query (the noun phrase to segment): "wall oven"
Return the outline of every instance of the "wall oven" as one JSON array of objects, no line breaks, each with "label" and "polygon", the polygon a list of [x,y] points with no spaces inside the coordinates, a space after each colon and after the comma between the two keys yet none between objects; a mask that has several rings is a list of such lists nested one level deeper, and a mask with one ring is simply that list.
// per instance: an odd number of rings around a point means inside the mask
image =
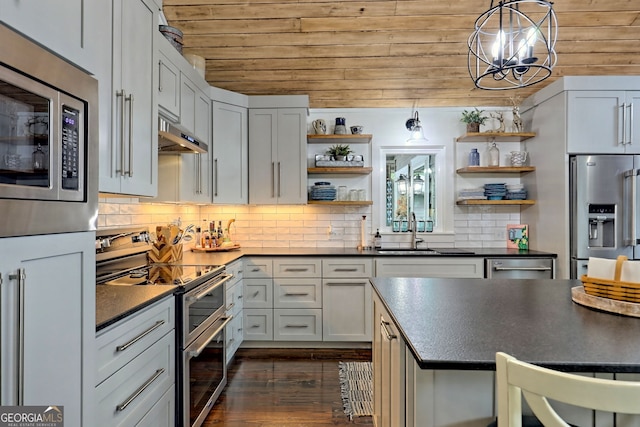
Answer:
[{"label": "wall oven", "polygon": [[97,210],[97,163],[98,151],[97,80],[63,61],[0,24],[0,39],[4,41],[0,47],[0,210],[9,221],[0,221],[0,237],[94,230]]}]

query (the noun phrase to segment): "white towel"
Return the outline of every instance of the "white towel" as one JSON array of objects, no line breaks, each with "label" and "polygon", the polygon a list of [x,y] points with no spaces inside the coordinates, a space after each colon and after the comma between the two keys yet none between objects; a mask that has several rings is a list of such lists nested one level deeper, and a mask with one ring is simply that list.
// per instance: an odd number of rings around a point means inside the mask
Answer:
[{"label": "white towel", "polygon": [[607,259],[592,257],[590,257],[588,263],[587,272],[587,276],[590,277],[603,279],[610,280],[614,280],[615,275],[616,259]]},{"label": "white towel", "polygon": [[640,283],[640,261],[626,261],[622,264],[620,280],[624,282]]}]

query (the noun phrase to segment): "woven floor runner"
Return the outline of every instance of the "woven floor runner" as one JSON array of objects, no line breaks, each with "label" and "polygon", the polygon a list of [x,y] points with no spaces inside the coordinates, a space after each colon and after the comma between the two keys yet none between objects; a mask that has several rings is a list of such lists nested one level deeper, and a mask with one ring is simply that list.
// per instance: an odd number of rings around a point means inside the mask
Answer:
[{"label": "woven floor runner", "polygon": [[351,420],[355,416],[371,416],[373,413],[373,385],[372,366],[371,362],[339,362],[339,374],[341,389],[341,395],[345,413]]}]

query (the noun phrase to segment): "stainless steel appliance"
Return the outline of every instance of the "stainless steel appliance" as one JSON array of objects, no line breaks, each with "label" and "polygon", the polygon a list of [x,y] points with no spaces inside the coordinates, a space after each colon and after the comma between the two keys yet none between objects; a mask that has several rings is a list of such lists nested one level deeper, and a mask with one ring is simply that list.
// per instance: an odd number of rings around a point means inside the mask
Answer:
[{"label": "stainless steel appliance", "polygon": [[585,273],[589,257],[615,258],[619,255],[624,255],[631,259],[640,259],[640,250],[638,232],[638,176],[640,172],[640,155],[577,155],[570,158],[570,238],[571,278],[579,278]]},{"label": "stainless steel appliance", "polygon": [[508,279],[555,279],[555,260],[548,258],[495,258],[493,259],[486,259],[485,264],[485,278]]},{"label": "stainless steel appliance", "polygon": [[113,230],[99,230],[96,234],[96,272],[98,285],[127,286],[155,286],[169,284],[180,286],[176,294],[176,371],[177,413],[176,425],[196,427],[201,425],[227,382],[226,350],[225,345],[225,326],[232,318],[225,315],[226,307],[225,283],[233,276],[225,273],[225,266],[174,263],[170,264],[148,263],[147,253],[150,248],[150,235],[147,228],[124,228]]},{"label": "stainless steel appliance", "polygon": [[197,139],[187,131],[181,127],[170,122],[159,116],[158,123],[158,148],[160,153],[167,154],[197,153],[204,154],[208,152],[208,147],[206,143]]},{"label": "stainless steel appliance", "polygon": [[0,224],[0,237],[17,236],[95,230],[98,201],[97,179],[98,135],[98,85],[95,79],[0,24],[0,39],[4,41],[0,46],[0,210],[3,214],[3,220]]}]

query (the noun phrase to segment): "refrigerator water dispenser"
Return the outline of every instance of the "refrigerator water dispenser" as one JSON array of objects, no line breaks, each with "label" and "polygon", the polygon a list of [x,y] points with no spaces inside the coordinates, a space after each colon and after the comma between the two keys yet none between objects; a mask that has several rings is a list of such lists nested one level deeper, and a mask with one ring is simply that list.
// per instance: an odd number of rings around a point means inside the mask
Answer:
[{"label": "refrigerator water dispenser", "polygon": [[588,245],[593,248],[602,247],[602,248],[615,247],[615,204],[589,204],[588,209]]}]

